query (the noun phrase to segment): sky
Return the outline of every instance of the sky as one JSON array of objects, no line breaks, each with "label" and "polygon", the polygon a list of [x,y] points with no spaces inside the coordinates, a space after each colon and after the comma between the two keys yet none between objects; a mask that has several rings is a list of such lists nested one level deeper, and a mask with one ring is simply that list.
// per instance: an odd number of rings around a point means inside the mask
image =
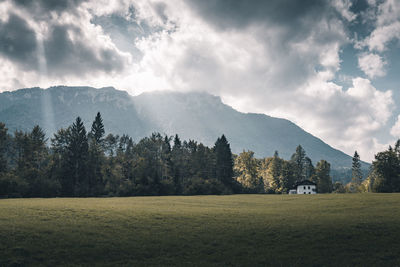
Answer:
[{"label": "sky", "polygon": [[376,153],[385,149],[400,137],[400,0],[271,0],[267,1],[228,0],[0,0],[0,92],[35,86],[45,88],[56,85],[84,85],[98,87],[114,86],[133,95],[156,90],[168,90],[184,92],[201,91],[220,96],[223,102],[242,112],[255,112],[288,119],[332,146],[351,155],[357,150],[362,160],[372,161]]}]

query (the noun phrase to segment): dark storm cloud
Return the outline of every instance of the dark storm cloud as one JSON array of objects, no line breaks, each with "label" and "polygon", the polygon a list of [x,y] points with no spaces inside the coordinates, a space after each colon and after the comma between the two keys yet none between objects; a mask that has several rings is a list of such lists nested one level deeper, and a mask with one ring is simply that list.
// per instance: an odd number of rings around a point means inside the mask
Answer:
[{"label": "dark storm cloud", "polygon": [[30,68],[33,66],[37,66],[36,53],[36,35],[33,29],[29,27],[26,21],[20,17],[14,14],[10,14],[8,20],[2,23],[0,20],[0,53],[10,60],[16,62],[26,69],[26,68]]},{"label": "dark storm cloud", "polygon": [[[82,30],[72,25],[57,25],[52,27],[51,33],[48,39],[44,41],[45,52],[47,63],[49,67],[49,74],[70,73],[78,75],[93,71],[105,71],[103,72],[119,71],[123,69],[124,65],[119,55],[115,55],[115,51],[106,48],[102,48],[96,51],[84,41],[84,38],[80,37],[82,34]],[[78,37],[73,42],[70,37],[69,32]]]},{"label": "dark storm cloud", "polygon": [[[14,0],[12,1],[18,5],[16,6],[23,7],[24,7],[35,12],[49,12],[54,11],[59,12],[70,11],[74,11],[78,5],[79,6],[82,2],[87,2],[87,0]],[[42,13],[42,15],[46,15],[44,14]]]},{"label": "dark storm cloud", "polygon": [[[19,10],[18,14],[25,14],[24,17],[11,13],[7,21],[0,21],[0,54],[26,70],[39,71],[39,62],[46,62],[49,76],[60,77],[71,74],[81,76],[99,71],[107,73],[123,70],[127,61],[126,55],[123,54],[104,38],[95,39],[99,32],[90,23],[85,15],[80,13],[78,6],[87,0],[39,0],[35,1],[27,0],[13,0],[12,10]],[[57,12],[60,16],[53,18],[50,12]],[[36,32],[40,28],[46,28],[45,32],[40,33]],[[67,16],[68,20],[63,20],[63,15]]]},{"label": "dark storm cloud", "polygon": [[200,1],[196,0],[186,0],[190,5],[195,8],[199,14],[206,18],[206,20],[211,21],[217,26],[222,29],[237,28],[242,28],[253,24],[266,22],[276,25],[285,26],[292,26],[297,23],[303,24],[304,20],[304,16],[318,20],[325,15],[327,10],[329,9],[327,1],[321,0],[271,0],[267,1],[261,0],[257,1],[239,0],[204,0]]}]

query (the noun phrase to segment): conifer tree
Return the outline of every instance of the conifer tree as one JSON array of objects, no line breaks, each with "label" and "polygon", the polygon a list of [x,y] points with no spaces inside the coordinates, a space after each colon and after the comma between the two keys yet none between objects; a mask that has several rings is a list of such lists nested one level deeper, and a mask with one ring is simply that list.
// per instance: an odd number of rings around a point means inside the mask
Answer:
[{"label": "conifer tree", "polygon": [[360,157],[356,150],[352,159],[352,182],[354,189],[353,187],[352,191],[357,191],[357,188],[361,185],[362,179],[363,178],[362,175]]},{"label": "conifer tree", "polygon": [[98,144],[102,144],[104,135],[105,133],[103,121],[101,116],[100,112],[98,112],[92,124],[90,135],[96,142]]},{"label": "conifer tree", "polygon": [[174,138],[174,144],[173,148],[176,149],[180,149],[181,147],[181,141],[177,133]]},{"label": "conifer tree", "polygon": [[104,136],[105,132],[102,118],[100,112],[98,112],[92,124],[91,131],[89,134],[88,163],[87,175],[88,191],[88,195],[98,195],[102,193],[104,187],[101,170],[104,163],[104,149],[103,151]]},{"label": "conifer tree", "polygon": [[171,157],[172,167],[172,171],[173,179],[175,187],[175,194],[181,194],[183,189],[182,180],[182,171],[183,165],[182,150],[182,146],[181,141],[178,135],[176,134],[174,138],[174,143],[172,148]]},{"label": "conifer tree", "polygon": [[296,152],[292,155],[291,160],[290,160],[293,166],[293,168],[295,183],[299,182],[305,179],[305,163],[306,153],[304,149],[303,149],[301,145],[300,145],[296,148]]},{"label": "conifer tree", "polygon": [[68,148],[68,158],[69,170],[71,175],[72,183],[72,188],[69,189],[73,191],[67,192],[70,194],[83,196],[87,195],[89,190],[89,186],[87,176],[87,170],[88,148],[88,141],[85,128],[82,121],[80,117],[78,117],[71,127]]},{"label": "conifer tree", "polygon": [[161,178],[164,180],[168,180],[170,179],[172,170],[171,153],[172,152],[170,142],[170,137],[166,136],[165,136],[163,141],[161,144]]},{"label": "conifer tree", "polygon": [[231,188],[233,184],[233,160],[232,153],[229,144],[224,134],[220,137],[222,138],[218,138],[215,144],[214,148],[214,152],[216,156],[216,178],[220,180],[223,184]]},{"label": "conifer tree", "polygon": [[32,159],[32,163],[36,168],[40,168],[42,164],[43,164],[47,157],[47,149],[46,144],[47,140],[44,131],[39,126],[35,126],[29,135],[31,147]]}]

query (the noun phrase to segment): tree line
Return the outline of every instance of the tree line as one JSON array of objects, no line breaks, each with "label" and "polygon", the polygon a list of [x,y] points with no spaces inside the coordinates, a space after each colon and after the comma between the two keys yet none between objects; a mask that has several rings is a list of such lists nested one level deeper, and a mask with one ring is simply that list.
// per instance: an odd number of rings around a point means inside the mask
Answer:
[{"label": "tree line", "polygon": [[192,140],[182,142],[177,134],[174,138],[156,133],[135,143],[128,135],[105,135],[104,125],[99,112],[92,123],[91,130],[87,132],[82,121],[79,117],[68,128],[58,130],[51,139],[47,140],[44,132],[39,126],[35,126],[30,132],[16,131],[13,135],[9,134],[5,125],[0,122],[0,196],[21,197],[52,197],[61,196],[66,197],[160,195],[225,194],[240,192],[240,184],[233,179],[233,158],[229,143],[224,135],[217,139],[214,146],[210,148]]},{"label": "tree line", "polygon": [[46,137],[44,131],[37,125],[30,132],[16,131],[11,135],[4,124],[0,122],[0,196],[19,197],[52,197],[61,196],[66,197],[160,195],[228,194],[233,193],[286,193],[300,181],[309,180],[317,184],[318,193],[373,192],[400,192],[400,140],[386,151],[377,154],[373,163],[367,179],[363,179],[359,154],[355,151],[352,168],[352,181],[346,185],[339,182],[332,184],[330,164],[322,159],[314,166],[304,149],[299,145],[289,161],[281,158],[276,150],[273,157],[257,159],[252,151],[244,151],[238,155],[232,154],[229,143],[224,135],[218,138],[213,147],[208,147],[193,140],[183,141],[176,135],[172,137],[155,133],[136,142],[127,135],[105,134],[104,125],[100,113],[97,114],[88,133],[79,117],[67,128],[58,130],[49,141]]},{"label": "tree line", "polygon": [[213,147],[208,147],[193,140],[182,141],[177,134],[173,137],[154,133],[136,143],[127,135],[106,135],[100,112],[97,114],[88,133],[79,116],[70,127],[59,129],[49,141],[43,130],[37,125],[30,132],[15,131],[13,135],[9,134],[5,124],[0,123],[0,196],[21,197],[66,197],[160,195],[227,194],[234,193],[287,193],[297,182],[308,179],[317,183],[320,192],[331,192],[330,164],[325,161],[320,161],[315,168],[302,147],[298,146],[290,161],[280,158],[277,151],[272,158],[254,159],[254,152],[244,151],[237,156],[232,154],[229,143],[224,135],[217,139]]}]

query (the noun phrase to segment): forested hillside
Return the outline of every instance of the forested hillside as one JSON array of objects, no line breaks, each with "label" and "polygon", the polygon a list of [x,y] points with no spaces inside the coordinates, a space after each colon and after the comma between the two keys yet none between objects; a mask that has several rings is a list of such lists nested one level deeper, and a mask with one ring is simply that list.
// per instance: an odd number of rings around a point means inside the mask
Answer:
[{"label": "forested hillside", "polygon": [[[275,118],[261,114],[241,113],[222,103],[219,97],[203,93],[189,93],[159,92],[147,93],[133,97],[124,91],[120,91],[110,87],[99,89],[87,87],[72,87],[58,86],[44,90],[39,88],[25,89],[0,94],[0,121],[5,122],[10,132],[17,130],[30,130],[36,125],[40,125],[49,137],[62,127],[66,128],[79,115],[87,129],[92,122],[93,114],[100,111],[103,116],[106,133],[127,134],[136,142],[156,131],[170,136],[177,134],[184,140],[196,140],[207,146],[212,146],[217,138],[224,134],[229,138],[232,151],[237,154],[245,150],[255,151],[256,158],[271,157],[277,149],[282,158],[289,160],[293,152],[299,144],[307,151],[307,156],[315,162],[324,159],[331,163],[333,169],[340,169],[345,172],[351,168],[351,157],[333,148],[317,138],[306,132],[288,120]],[[368,168],[367,164],[361,163],[364,169]]]}]

